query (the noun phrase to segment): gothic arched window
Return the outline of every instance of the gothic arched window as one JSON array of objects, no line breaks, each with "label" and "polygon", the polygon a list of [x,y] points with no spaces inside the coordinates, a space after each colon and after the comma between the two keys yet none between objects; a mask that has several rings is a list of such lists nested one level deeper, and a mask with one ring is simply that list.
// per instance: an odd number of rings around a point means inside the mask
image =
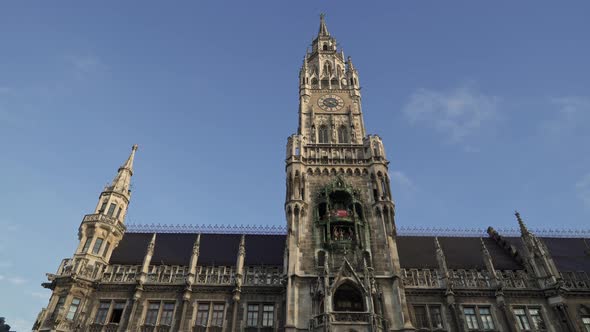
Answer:
[{"label": "gothic arched window", "polygon": [[364,303],[362,294],[358,288],[353,285],[349,282],[346,282],[339,287],[334,294],[334,310],[337,311],[358,311],[356,312],[364,311]]},{"label": "gothic arched window", "polygon": [[311,81],[312,88],[317,88],[318,84],[318,80],[317,78],[313,78]]},{"label": "gothic arched window", "polygon": [[326,44],[323,45],[323,50],[326,51],[328,50],[328,45]]},{"label": "gothic arched window", "polygon": [[341,143],[349,143],[348,133],[346,127],[343,125],[339,127],[338,132],[338,142]]},{"label": "gothic arched window", "polygon": [[321,143],[329,143],[329,136],[328,127],[324,125],[321,125],[318,132],[318,142]]}]

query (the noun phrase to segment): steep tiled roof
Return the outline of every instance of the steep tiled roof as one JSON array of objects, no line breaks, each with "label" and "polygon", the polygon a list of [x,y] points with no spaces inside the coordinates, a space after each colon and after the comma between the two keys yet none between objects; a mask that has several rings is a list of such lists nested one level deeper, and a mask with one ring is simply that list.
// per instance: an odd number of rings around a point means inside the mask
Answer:
[{"label": "steep tiled roof", "polygon": [[[560,271],[585,271],[590,273],[590,257],[586,240],[578,238],[542,238],[550,251]],[[485,269],[481,251],[480,237],[439,237],[439,241],[446,256],[447,264],[450,269]],[[158,233],[151,265],[188,265],[196,235],[192,233]],[[199,265],[235,265],[241,234],[201,234]],[[434,236],[398,236],[397,241],[401,268],[438,268],[434,243]],[[285,235],[245,235],[246,251],[245,265],[282,265],[285,245]],[[111,264],[122,264],[137,265],[141,264],[152,233],[127,233],[111,257]],[[482,238],[492,258],[495,268],[501,270],[510,270],[523,269],[522,264],[497,242],[490,238]],[[503,238],[513,245],[522,257],[523,254],[521,237],[507,237]]]},{"label": "steep tiled roof", "polygon": [[[154,252],[151,262],[152,265],[189,265],[193,246],[197,235],[188,233],[157,233]],[[198,265],[235,265],[241,234],[202,234],[201,238]],[[246,245],[246,252],[245,265],[282,265],[285,240],[285,235],[246,235],[245,241]],[[152,234],[148,233],[127,233],[113,253],[110,260],[110,264],[141,265]]]},{"label": "steep tiled roof", "polygon": [[[590,274],[590,240],[581,238],[562,238],[542,237],[541,239],[548,249],[558,269],[562,272],[573,272],[584,271]],[[507,237],[506,240],[515,246],[522,256],[524,252],[523,250],[524,244],[520,237]]]},{"label": "steep tiled roof", "polygon": [[[485,269],[485,265],[482,257],[480,238],[474,237],[440,237],[438,238],[446,258],[447,265],[449,269]],[[398,251],[400,258],[400,264],[402,268],[438,268],[434,243],[434,236],[397,236]],[[522,266],[492,239],[488,238],[482,238],[492,258],[493,263],[496,269],[507,270],[522,269]]]}]

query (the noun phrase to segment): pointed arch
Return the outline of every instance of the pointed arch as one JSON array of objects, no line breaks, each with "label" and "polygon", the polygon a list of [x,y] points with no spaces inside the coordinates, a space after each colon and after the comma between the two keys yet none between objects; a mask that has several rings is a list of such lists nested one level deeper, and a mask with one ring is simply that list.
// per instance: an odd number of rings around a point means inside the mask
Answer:
[{"label": "pointed arch", "polygon": [[311,84],[312,88],[317,88],[318,86],[319,81],[318,80],[315,76],[313,79],[312,77]]},{"label": "pointed arch", "polygon": [[329,131],[327,126],[325,125],[320,125],[318,132],[318,143],[329,143]]},{"label": "pointed arch", "polygon": [[348,131],[345,125],[341,125],[338,129],[338,142],[341,143],[349,143],[349,138]]},{"label": "pointed arch", "polygon": [[348,311],[361,312],[365,310],[364,298],[362,292],[355,284],[350,281],[346,281],[338,287],[334,293],[333,298],[333,307],[334,311]]}]

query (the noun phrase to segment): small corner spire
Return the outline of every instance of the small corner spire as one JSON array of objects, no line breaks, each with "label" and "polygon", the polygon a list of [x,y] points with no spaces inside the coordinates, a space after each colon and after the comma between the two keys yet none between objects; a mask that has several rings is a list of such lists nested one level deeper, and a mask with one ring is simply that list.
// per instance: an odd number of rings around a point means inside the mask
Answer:
[{"label": "small corner spire", "polygon": [[124,164],[119,168],[119,173],[122,169],[126,169],[132,172],[133,172],[133,165],[135,154],[138,149],[138,145],[136,144],[135,143],[132,147],[132,151],[130,155]]},{"label": "small corner spire", "polygon": [[515,215],[519,224],[521,235],[526,235],[530,234],[529,230],[528,229],[524,223],[518,211],[515,211]]},{"label": "small corner spire", "polygon": [[148,245],[147,251],[149,255],[153,255],[154,249],[155,249],[156,233],[153,233],[152,237]]},{"label": "small corner spire", "polygon": [[355,69],[353,64],[352,59],[349,55],[347,58],[348,69],[351,71],[354,71]]},{"label": "small corner spire", "polygon": [[442,248],[439,241],[438,237],[435,237],[434,240],[435,245],[435,249],[438,251],[441,250],[442,252]]},{"label": "small corner spire", "polygon": [[130,191],[130,187],[131,177],[133,174],[133,165],[136,151],[138,150],[138,145],[134,144],[132,147],[131,152],[128,158],[123,165],[120,166],[117,174],[113,180],[111,185],[108,189],[129,195]]},{"label": "small corner spire", "polygon": [[325,15],[326,14],[322,13],[320,15],[320,25],[319,29],[318,36],[330,36],[325,21]]},{"label": "small corner spire", "polygon": [[486,246],[482,237],[480,237],[481,249],[484,254],[489,255],[489,252]]}]

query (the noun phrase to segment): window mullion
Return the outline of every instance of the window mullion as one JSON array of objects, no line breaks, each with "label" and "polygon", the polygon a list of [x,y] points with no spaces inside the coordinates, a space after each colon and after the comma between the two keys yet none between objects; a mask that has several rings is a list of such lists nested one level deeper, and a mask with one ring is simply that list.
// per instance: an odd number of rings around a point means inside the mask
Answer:
[{"label": "window mullion", "polygon": [[426,304],[425,306],[426,318],[429,329],[432,330],[432,324],[430,318],[429,306]]},{"label": "window mullion", "polygon": [[[105,325],[109,324],[110,319],[112,314],[112,311],[114,307],[114,300],[111,300],[108,311],[107,312],[107,316],[106,314],[105,320],[103,324]],[[100,307],[100,302],[99,305]]]},{"label": "window mullion", "polygon": [[535,324],[535,323],[532,319],[532,318],[529,313],[529,309],[528,307],[524,307],[525,314],[529,325],[529,331],[537,331]]},{"label": "window mullion", "polygon": [[479,310],[479,306],[476,305],[475,308],[475,313],[478,326],[476,327],[479,329],[483,329],[483,322],[481,318]]}]

